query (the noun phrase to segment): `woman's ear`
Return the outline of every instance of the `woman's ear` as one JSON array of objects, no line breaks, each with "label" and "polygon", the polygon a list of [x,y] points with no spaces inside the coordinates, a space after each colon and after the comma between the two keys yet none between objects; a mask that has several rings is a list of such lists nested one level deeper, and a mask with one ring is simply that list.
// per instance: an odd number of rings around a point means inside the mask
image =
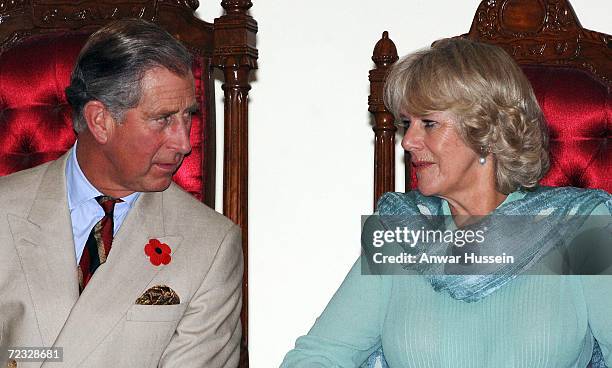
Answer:
[{"label": "woman's ear", "polygon": [[102,102],[96,100],[88,101],[83,108],[83,115],[90,133],[99,144],[105,144],[108,140],[111,133],[115,125],[114,119],[106,107]]}]

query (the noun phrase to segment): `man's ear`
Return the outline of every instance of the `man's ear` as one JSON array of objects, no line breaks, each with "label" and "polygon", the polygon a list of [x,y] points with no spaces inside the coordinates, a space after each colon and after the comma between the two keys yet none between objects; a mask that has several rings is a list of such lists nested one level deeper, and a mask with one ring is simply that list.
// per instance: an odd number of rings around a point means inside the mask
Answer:
[{"label": "man's ear", "polygon": [[83,108],[83,115],[90,133],[99,144],[105,144],[109,138],[115,123],[114,119],[106,107],[102,102],[96,100],[88,101]]}]

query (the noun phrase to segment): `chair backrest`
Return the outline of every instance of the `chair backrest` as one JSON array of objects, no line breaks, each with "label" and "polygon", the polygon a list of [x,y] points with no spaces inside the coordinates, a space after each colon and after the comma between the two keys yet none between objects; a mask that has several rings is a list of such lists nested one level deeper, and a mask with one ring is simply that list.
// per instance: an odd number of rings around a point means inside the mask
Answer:
[{"label": "chair backrest", "polygon": [[[469,32],[460,36],[500,46],[506,50],[520,65],[530,81],[548,124],[550,136],[551,169],[542,181],[542,185],[594,188],[612,191],[612,148],[610,144],[610,121],[612,114],[612,39],[610,35],[587,30],[582,28],[569,2],[565,0],[511,0],[493,1],[483,0],[479,6]],[[378,67],[370,72],[371,90],[369,109],[375,116],[375,183],[374,204],[382,193],[394,190],[395,173],[394,148],[395,129],[392,117],[382,102],[382,88],[387,70],[397,59],[397,50],[386,32],[375,47],[373,59]],[[416,177],[410,171],[410,165],[406,165],[406,190],[416,187]]]},{"label": "chair backrest", "polygon": [[[214,208],[215,200],[215,128],[213,67],[220,68],[224,72],[225,114],[224,200],[223,213],[242,227],[245,261],[247,253],[247,141],[249,73],[256,68],[257,51],[255,47],[257,24],[246,12],[252,5],[250,0],[225,0],[221,3],[227,13],[210,24],[199,19],[193,14],[199,4],[197,0],[85,0],[74,2],[55,0],[17,0],[2,3],[0,7],[0,175],[5,175],[58,158],[72,146],[76,137],[72,129],[71,110],[64,93],[75,60],[88,35],[111,20],[130,17],[142,18],[160,25],[184,44],[194,56],[193,72],[196,83],[196,98],[200,108],[193,118],[191,136],[192,151],[174,177],[174,181],[204,203]],[[241,356],[241,367],[248,367],[247,340],[247,272],[245,267],[243,294],[243,350]]]}]

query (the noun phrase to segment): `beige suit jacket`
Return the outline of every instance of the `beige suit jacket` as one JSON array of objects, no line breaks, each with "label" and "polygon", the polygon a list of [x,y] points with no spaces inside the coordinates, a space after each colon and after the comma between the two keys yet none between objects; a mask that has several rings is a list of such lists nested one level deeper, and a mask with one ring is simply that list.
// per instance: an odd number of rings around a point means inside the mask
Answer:
[{"label": "beige suit jacket", "polygon": [[[0,367],[8,364],[7,347],[63,347],[63,363],[39,362],[18,362],[18,367],[211,367],[237,367],[239,355],[242,260],[239,229],[228,220],[202,204],[173,184],[165,192],[141,194],[115,236],[112,249],[107,260],[95,273],[83,293],[79,297],[77,268],[65,182],[66,155],[59,160],[0,179]],[[145,290],[156,285],[167,285],[180,296],[180,305],[136,305],[135,301]],[[172,248],[172,260],[168,265],[154,266],[143,251],[149,239],[158,239]]]}]

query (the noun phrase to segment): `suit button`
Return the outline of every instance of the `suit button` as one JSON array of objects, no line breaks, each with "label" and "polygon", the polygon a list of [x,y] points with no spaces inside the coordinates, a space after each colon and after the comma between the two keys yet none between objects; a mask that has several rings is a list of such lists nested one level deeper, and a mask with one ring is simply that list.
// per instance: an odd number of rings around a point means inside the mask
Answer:
[{"label": "suit button", "polygon": [[11,360],[8,360],[7,364],[7,368],[17,368],[17,362],[13,359],[9,359]]}]

